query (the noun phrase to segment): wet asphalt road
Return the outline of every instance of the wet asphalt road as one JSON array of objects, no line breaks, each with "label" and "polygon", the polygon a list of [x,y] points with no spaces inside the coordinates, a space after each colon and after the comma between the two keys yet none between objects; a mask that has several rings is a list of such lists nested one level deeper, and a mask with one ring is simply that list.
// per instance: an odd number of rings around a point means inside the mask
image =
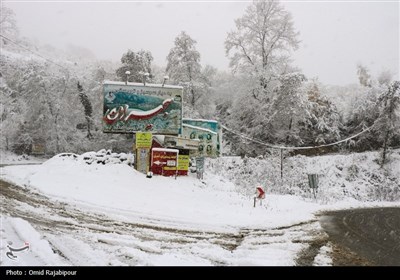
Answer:
[{"label": "wet asphalt road", "polygon": [[328,234],[332,241],[348,248],[360,256],[370,261],[373,265],[382,266],[400,266],[400,208],[372,208],[368,209],[357,209],[329,212],[326,213],[321,217],[320,222],[323,228]]}]

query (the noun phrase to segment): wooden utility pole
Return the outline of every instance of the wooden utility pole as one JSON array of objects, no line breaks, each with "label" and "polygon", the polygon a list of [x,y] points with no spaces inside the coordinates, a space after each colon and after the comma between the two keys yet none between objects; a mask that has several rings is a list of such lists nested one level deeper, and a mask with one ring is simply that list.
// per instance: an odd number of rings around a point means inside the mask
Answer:
[{"label": "wooden utility pole", "polygon": [[283,177],[283,149],[280,149],[280,153],[281,157],[280,166],[281,180]]}]

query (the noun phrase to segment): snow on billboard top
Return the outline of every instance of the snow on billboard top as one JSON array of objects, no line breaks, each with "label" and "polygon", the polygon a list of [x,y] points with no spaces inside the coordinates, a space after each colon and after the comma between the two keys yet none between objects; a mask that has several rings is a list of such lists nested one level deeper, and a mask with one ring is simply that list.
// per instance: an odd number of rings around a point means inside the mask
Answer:
[{"label": "snow on billboard top", "polygon": [[212,120],[198,119],[184,118],[183,121],[184,124],[195,126],[211,130],[214,132],[218,133],[220,129],[220,127],[218,123],[218,121]]},{"label": "snow on billboard top", "polygon": [[199,130],[213,134],[215,134],[216,136],[217,132],[212,131],[212,130],[201,127],[190,125],[183,123],[183,126],[189,128]]},{"label": "snow on billboard top", "polygon": [[116,133],[132,133],[140,131],[145,132],[151,132],[155,134],[177,135],[181,133],[182,129],[182,96],[183,92],[182,87],[174,86],[164,86],[156,84],[149,84],[129,83],[106,81],[103,85],[103,95],[104,99],[103,116],[103,132]]}]

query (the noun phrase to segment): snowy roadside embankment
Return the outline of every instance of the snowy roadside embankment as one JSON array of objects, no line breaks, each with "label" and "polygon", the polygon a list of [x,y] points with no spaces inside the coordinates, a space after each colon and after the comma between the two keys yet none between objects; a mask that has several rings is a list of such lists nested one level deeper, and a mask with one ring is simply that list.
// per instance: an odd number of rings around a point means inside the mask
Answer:
[{"label": "snowy roadside embankment", "polygon": [[[54,253],[49,243],[26,221],[19,218],[13,218],[0,215],[1,226],[0,227],[1,236],[0,243],[0,250],[3,254],[0,254],[0,266],[11,266],[15,265],[26,266],[39,266],[48,265],[52,266],[59,265],[66,265],[58,255]],[[27,248],[20,251],[13,251],[13,248],[17,250],[22,248]]]},{"label": "snowy roadside embankment", "polygon": [[[351,164],[358,166],[360,175],[378,169],[373,163],[373,155],[358,154],[353,156],[353,162],[344,156],[306,158],[298,157],[288,160],[293,179],[284,183],[282,192],[304,195],[278,195],[281,187],[272,188],[266,187],[267,194],[262,206],[257,201],[257,207],[253,209],[254,190],[267,173],[269,180],[274,178],[270,173],[275,170],[267,168],[273,161],[255,159],[223,158],[208,161],[208,167],[203,180],[199,180],[193,175],[174,178],[155,176],[148,178],[128,165],[125,156],[104,152],[79,154],[65,154],[54,157],[40,165],[28,165],[8,166],[2,168],[2,179],[23,187],[23,189],[10,185],[4,191],[6,211],[1,217],[2,224],[2,252],[6,252],[5,244],[11,240],[15,244],[32,243],[32,251],[23,254],[23,262],[2,261],[4,265],[127,265],[296,265],[297,259],[310,245],[315,236],[321,237],[321,229],[315,214],[324,210],[354,207],[383,206],[382,202],[366,203],[344,195],[339,183],[354,182],[347,187],[352,195],[364,177],[359,175],[349,180]],[[320,191],[317,195],[317,202],[305,191],[304,172],[325,173],[320,179]],[[325,242],[310,265],[331,265],[331,246]],[[230,182],[229,178],[237,180],[248,189],[246,195],[239,193],[244,190]],[[398,172],[397,160],[392,157],[390,174]],[[32,224],[11,216],[27,217]],[[360,194],[367,196],[368,184]],[[212,164],[219,175],[211,172]],[[61,252],[59,257],[52,252]]]},{"label": "snowy roadside embankment", "polygon": [[382,169],[377,162],[381,155],[378,151],[344,155],[331,155],[311,157],[297,156],[284,159],[283,164],[283,179],[281,179],[280,158],[272,157],[263,159],[257,158],[223,157],[209,161],[208,168],[214,170],[216,174],[221,174],[233,182],[238,186],[237,191],[246,194],[251,194],[257,185],[265,187],[267,193],[284,194],[291,194],[309,198],[313,196],[309,187],[307,174],[319,174],[319,188],[317,194],[318,202],[331,203],[346,200],[355,200],[363,202],[382,201],[400,201],[400,149],[392,151],[392,152],[386,165]]},{"label": "snowy roadside embankment", "polygon": [[[220,176],[207,172],[203,180],[199,180],[192,174],[186,177],[168,178],[160,176],[149,178],[125,164],[103,163],[96,159],[89,165],[90,154],[78,155],[55,156],[41,165],[9,166],[2,168],[2,179],[23,187],[23,189],[10,185],[4,191],[8,213],[0,217],[8,223],[14,215],[30,218],[31,224],[63,259],[55,263],[62,266],[66,262],[71,265],[295,265],[297,256],[307,245],[311,235],[320,230],[313,214],[321,208],[318,204],[305,202],[301,198],[288,195],[268,195],[261,206],[253,207],[253,199],[237,193],[233,184]],[[27,258],[25,262],[6,265],[40,264],[45,265],[54,263]],[[41,238],[31,230],[25,241],[37,243]],[[6,241],[18,237],[20,233],[7,230]]]},{"label": "snowy roadside embankment", "polygon": [[0,165],[6,165],[27,164],[37,164],[42,163],[47,160],[46,159],[42,157],[37,157],[26,155],[27,154],[21,155],[17,155],[11,152],[2,150],[0,148]]},{"label": "snowy roadside embankment", "polygon": [[90,208],[108,215],[113,214],[138,220],[158,220],[178,224],[182,227],[220,228],[243,227],[243,226],[264,228],[284,226],[313,219],[313,213],[319,208],[316,204],[304,202],[299,198],[292,196],[269,195],[262,206],[253,207],[253,199],[237,193],[233,184],[221,177],[208,172],[202,182],[193,176],[173,177],[169,178],[158,176],[149,179],[126,164],[86,164],[83,155],[78,157],[55,157],[38,166],[11,166],[3,168],[3,179],[28,188],[32,188],[53,198],[71,204]]}]

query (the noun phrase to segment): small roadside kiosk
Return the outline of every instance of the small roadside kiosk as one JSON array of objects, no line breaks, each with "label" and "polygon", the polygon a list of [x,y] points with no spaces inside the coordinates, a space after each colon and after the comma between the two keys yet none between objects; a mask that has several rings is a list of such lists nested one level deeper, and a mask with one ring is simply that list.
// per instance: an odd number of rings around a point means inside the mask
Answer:
[{"label": "small roadside kiosk", "polygon": [[[159,135],[154,135],[152,143],[150,161],[150,171],[157,175],[170,176],[184,176],[188,175],[189,168],[190,156],[189,158],[190,151],[197,151],[199,145],[199,141],[175,136]],[[176,165],[173,165],[173,161],[176,161]]]},{"label": "small roadside kiosk", "polygon": [[151,148],[151,162],[150,166],[152,171],[154,175],[171,176],[178,176],[178,160],[179,150],[175,149],[161,148]]},{"label": "small roadside kiosk", "polygon": [[189,139],[182,137],[169,136],[165,136],[164,141],[164,146],[168,148],[179,149],[178,162],[178,168],[177,175],[184,176],[188,175],[190,159],[190,154],[193,152],[198,150],[200,141],[196,139]]}]

